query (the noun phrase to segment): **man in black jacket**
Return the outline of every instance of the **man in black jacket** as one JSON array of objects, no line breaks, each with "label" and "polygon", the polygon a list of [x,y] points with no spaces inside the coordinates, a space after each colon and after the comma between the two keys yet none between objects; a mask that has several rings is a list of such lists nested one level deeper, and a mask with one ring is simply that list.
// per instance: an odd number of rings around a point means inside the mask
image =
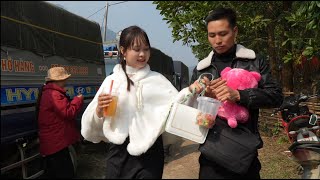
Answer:
[{"label": "man in black jacket", "polygon": [[[270,71],[269,66],[265,60],[256,56],[256,53],[252,50],[248,49],[241,45],[234,42],[238,32],[238,30],[236,23],[236,13],[231,9],[221,8],[213,11],[207,16],[205,20],[206,22],[208,39],[213,49],[207,57],[199,62],[193,71],[191,82],[195,82],[202,73],[210,73],[217,77],[216,79],[210,82],[206,81],[206,96],[212,97],[222,101],[231,101],[243,106],[249,110],[250,116],[249,120],[245,125],[260,141],[260,145],[256,148],[261,148],[263,144],[258,131],[258,124],[259,108],[273,108],[281,105],[283,98],[282,89],[277,82],[273,80]],[[259,179],[261,166],[258,157],[258,152],[257,155],[252,162],[247,172],[243,174],[238,174],[221,166],[221,165],[206,158],[204,154],[201,154],[199,158],[200,168],[199,177],[200,179],[243,178],[252,178]],[[258,88],[253,88],[242,90],[234,90],[228,87],[225,80],[221,80],[220,73],[225,67],[240,68],[260,73],[262,78],[259,82]],[[196,89],[197,93],[200,91],[199,86],[195,85]],[[221,121],[219,117],[217,117],[216,121]],[[211,130],[209,130],[209,135]]]}]

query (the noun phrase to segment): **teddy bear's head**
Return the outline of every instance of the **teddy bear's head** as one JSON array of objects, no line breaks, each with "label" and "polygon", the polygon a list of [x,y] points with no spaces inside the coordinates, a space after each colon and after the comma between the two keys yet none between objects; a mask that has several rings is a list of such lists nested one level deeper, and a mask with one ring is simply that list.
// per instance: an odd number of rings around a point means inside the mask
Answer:
[{"label": "teddy bear's head", "polygon": [[261,75],[257,72],[251,71],[253,72],[248,71],[244,69],[238,68],[234,68],[226,67],[221,73],[221,78],[227,80],[227,85],[231,88],[235,90],[243,90],[249,88],[254,88],[258,86],[258,82],[260,81],[261,77]]}]

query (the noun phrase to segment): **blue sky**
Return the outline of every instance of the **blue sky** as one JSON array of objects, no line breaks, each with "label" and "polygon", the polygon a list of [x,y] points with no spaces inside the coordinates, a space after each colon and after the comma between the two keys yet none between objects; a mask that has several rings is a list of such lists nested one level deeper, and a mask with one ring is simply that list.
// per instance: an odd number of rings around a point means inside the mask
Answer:
[{"label": "blue sky", "polygon": [[[185,45],[183,46],[181,41],[173,43],[173,39],[171,34],[171,30],[166,23],[167,22],[161,19],[164,18],[160,15],[160,11],[156,9],[156,5],[151,3],[153,1],[128,1],[123,3],[112,5],[113,4],[122,1],[108,1],[109,5],[108,11],[107,28],[115,32],[117,32],[129,26],[133,25],[137,25],[144,29],[148,35],[151,45],[152,46],[160,50],[174,59],[172,60],[180,60],[188,66],[194,66],[197,64],[197,60],[193,54],[191,48]],[[48,2],[62,6],[65,9],[73,13],[88,19],[96,22],[102,25],[105,9],[102,10],[90,17],[88,17],[106,5],[106,1],[48,1]]]}]

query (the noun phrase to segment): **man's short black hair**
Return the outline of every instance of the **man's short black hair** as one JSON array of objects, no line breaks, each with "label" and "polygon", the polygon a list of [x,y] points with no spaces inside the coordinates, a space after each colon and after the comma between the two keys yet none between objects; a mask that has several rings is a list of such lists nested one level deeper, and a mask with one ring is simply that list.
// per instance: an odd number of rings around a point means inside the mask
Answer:
[{"label": "man's short black hair", "polygon": [[233,28],[236,26],[236,14],[234,10],[230,8],[217,8],[209,13],[209,14],[205,19],[206,25],[207,27],[209,22],[218,20],[223,19],[227,19],[232,29]]}]

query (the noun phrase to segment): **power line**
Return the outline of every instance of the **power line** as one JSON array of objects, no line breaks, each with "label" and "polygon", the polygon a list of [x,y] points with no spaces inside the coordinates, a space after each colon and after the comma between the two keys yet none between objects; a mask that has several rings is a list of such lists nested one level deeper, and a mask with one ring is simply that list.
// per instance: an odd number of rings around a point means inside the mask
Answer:
[{"label": "power line", "polygon": [[[94,13],[87,17],[87,19],[100,11],[106,7],[105,5],[104,7],[103,7]],[[125,2],[129,2],[127,1],[123,1],[121,2],[114,3],[112,4],[107,5],[110,6],[123,3]]]},{"label": "power line", "polygon": [[127,2],[129,1],[121,1],[123,2],[119,2],[108,5],[109,6],[110,6],[122,3]]},{"label": "power line", "polygon": [[87,19],[100,11],[106,7],[105,5],[104,7],[98,10],[98,11],[87,17]]}]

